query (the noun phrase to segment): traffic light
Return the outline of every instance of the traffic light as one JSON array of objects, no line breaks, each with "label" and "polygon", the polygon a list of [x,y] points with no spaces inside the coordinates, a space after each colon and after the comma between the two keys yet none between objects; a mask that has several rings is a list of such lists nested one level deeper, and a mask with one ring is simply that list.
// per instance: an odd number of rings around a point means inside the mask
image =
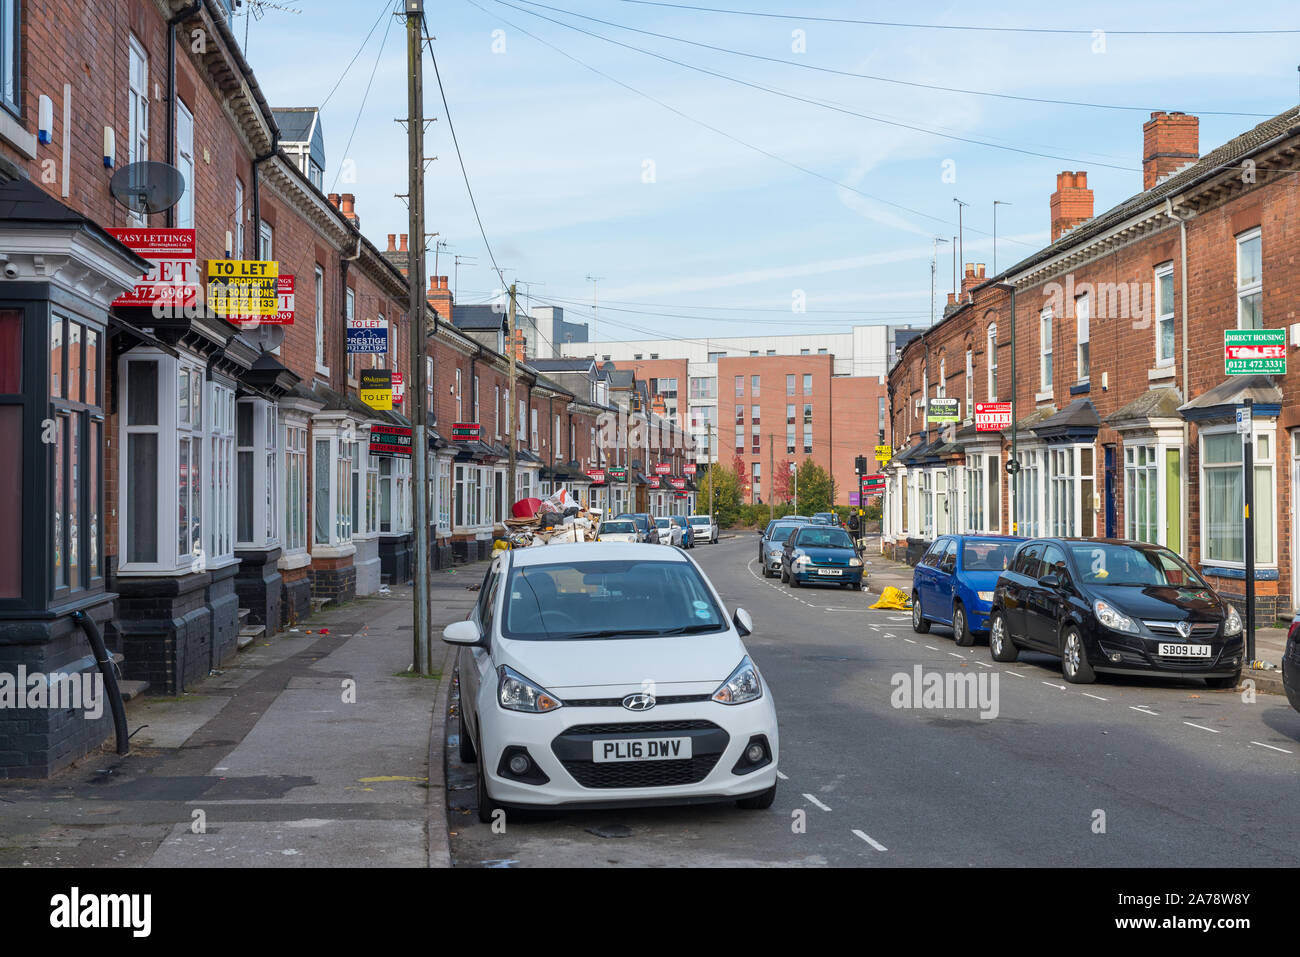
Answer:
[{"label": "traffic light", "polygon": [[866,456],[858,455],[855,459],[855,469],[858,475],[868,474],[868,461]]}]

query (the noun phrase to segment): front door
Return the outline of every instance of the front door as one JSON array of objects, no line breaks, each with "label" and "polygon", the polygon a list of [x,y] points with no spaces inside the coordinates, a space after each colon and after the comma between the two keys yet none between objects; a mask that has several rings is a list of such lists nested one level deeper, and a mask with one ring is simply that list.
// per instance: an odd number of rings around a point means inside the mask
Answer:
[{"label": "front door", "polygon": [[1116,449],[1114,445],[1104,445],[1104,523],[1105,537],[1110,538],[1116,537],[1117,520],[1115,491],[1116,487]]},{"label": "front door", "polygon": [[936,535],[947,535],[951,530],[949,521],[948,496],[948,478],[946,470],[936,470],[934,474],[934,515]]}]

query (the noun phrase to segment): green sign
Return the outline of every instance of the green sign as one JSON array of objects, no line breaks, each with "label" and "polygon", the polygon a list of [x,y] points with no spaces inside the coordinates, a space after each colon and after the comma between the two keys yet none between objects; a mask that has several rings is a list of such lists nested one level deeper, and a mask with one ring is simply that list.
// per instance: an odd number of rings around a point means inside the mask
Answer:
[{"label": "green sign", "polygon": [[935,398],[928,399],[928,413],[927,418],[929,422],[960,422],[960,401],[956,398]]},{"label": "green sign", "polygon": [[627,477],[627,469],[624,467],[611,467],[606,470],[610,479],[617,480],[625,480]]},{"label": "green sign", "polygon": [[1285,375],[1287,370],[1286,355],[1286,329],[1259,329],[1229,330],[1224,332],[1225,371],[1227,375],[1267,374]]}]

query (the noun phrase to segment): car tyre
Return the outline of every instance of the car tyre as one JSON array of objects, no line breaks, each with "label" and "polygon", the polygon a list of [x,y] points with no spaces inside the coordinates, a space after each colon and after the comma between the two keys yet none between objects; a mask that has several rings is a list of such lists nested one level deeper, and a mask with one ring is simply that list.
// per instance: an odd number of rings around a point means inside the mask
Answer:
[{"label": "car tyre", "polygon": [[922,634],[927,634],[930,630],[930,622],[925,619],[922,609],[920,597],[918,593],[914,592],[912,598],[912,626],[915,633]]},{"label": "car tyre", "polygon": [[1067,682],[1077,684],[1088,684],[1096,681],[1096,674],[1088,660],[1082,637],[1078,629],[1071,627],[1065,630],[1061,640],[1062,672]]},{"label": "car tyre", "polygon": [[959,602],[954,605],[953,616],[953,625],[955,644],[958,646],[967,647],[975,645],[975,633],[970,629],[968,617],[963,605]]},{"label": "car tyre", "polygon": [[480,760],[476,764],[477,814],[479,822],[487,824],[493,823],[495,812],[503,807],[491,798],[486,786],[486,774],[484,768],[484,762]]},{"label": "car tyre", "polygon": [[458,708],[458,736],[459,742],[458,746],[459,756],[462,763],[469,764],[475,763],[477,759],[477,753],[473,743],[469,736],[464,717],[464,704],[462,700]]},{"label": "car tyre", "polygon": [[993,611],[990,626],[990,652],[993,659],[999,662],[1013,662],[1017,660],[1019,651],[1010,635],[1006,622],[1005,616],[999,611]]},{"label": "car tyre", "polygon": [[770,788],[753,796],[737,800],[737,806],[742,809],[749,810],[765,810],[773,805],[776,794],[777,786],[775,782]]},{"label": "car tyre", "polygon": [[1237,688],[1241,681],[1241,672],[1238,671],[1232,675],[1225,677],[1213,677],[1204,679],[1208,688],[1218,690],[1233,690]]},{"label": "car tyre", "polygon": [[796,576],[792,569],[788,576],[788,580],[791,588],[797,588],[801,586]]}]

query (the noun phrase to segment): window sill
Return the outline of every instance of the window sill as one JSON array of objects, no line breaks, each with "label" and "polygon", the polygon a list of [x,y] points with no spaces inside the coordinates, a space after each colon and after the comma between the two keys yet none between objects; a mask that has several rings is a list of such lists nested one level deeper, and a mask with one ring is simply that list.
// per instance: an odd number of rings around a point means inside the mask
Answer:
[{"label": "window sill", "polygon": [[1051,402],[1054,398],[1054,394],[1053,390],[1049,389],[1048,390],[1039,392],[1035,394],[1035,402],[1038,403]]},{"label": "window sill", "polygon": [[1090,381],[1082,381],[1070,387],[1070,393],[1072,396],[1090,393]]},{"label": "window sill", "polygon": [[28,159],[35,159],[37,155],[37,147],[38,141],[36,135],[27,131],[21,124],[7,109],[0,107],[0,139],[14,147]]},{"label": "window sill", "polygon": [[350,542],[344,545],[333,546],[325,545],[313,545],[310,555],[314,558],[330,559],[350,557],[354,555],[356,551],[355,545]]},{"label": "window sill", "polygon": [[315,370],[316,374],[326,377],[328,379],[331,373],[329,367],[321,364],[317,363]]},{"label": "window sill", "polygon": [[297,569],[311,565],[311,554],[304,549],[304,550],[285,555],[280,558],[277,563],[277,568],[282,571],[296,570]]},{"label": "window sill", "polygon": [[1148,380],[1153,381],[1165,379],[1173,379],[1176,373],[1172,364],[1165,366],[1159,366],[1148,370]]}]

